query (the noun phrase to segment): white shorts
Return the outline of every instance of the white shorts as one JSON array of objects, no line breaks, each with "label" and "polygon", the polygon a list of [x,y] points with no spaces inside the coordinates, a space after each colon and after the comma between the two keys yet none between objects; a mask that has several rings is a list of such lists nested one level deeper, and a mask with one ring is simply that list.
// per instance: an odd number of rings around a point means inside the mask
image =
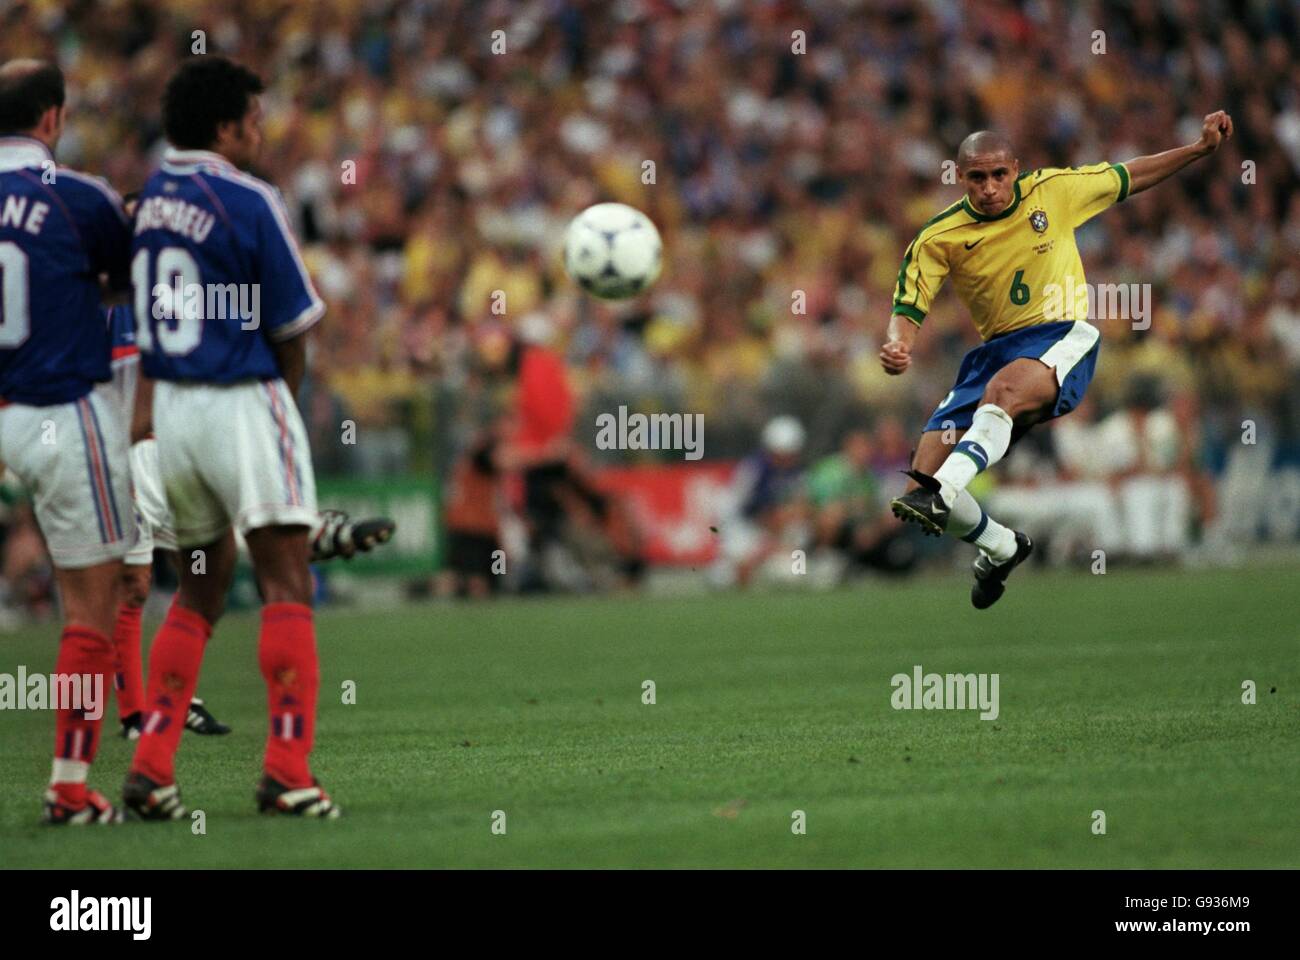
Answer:
[{"label": "white shorts", "polygon": [[307,435],[296,405],[285,383],[278,379],[223,385],[156,381],[153,402],[153,420],[162,482],[171,512],[177,546],[183,549],[217,541],[233,524],[241,535],[266,526],[314,525],[317,520],[316,492]]},{"label": "white shorts", "polygon": [[12,470],[33,497],[36,517],[56,568],[80,569],[123,558],[131,543],[134,528],[128,460],[128,429],[118,410],[97,391],[73,402],[39,407],[20,404],[0,405],[0,460]]},{"label": "white shorts", "polygon": [[143,565],[152,563],[154,548],[176,551],[177,545],[170,512],[160,474],[159,457],[156,440],[148,438],[131,445],[129,458],[136,529],[135,538],[125,561],[132,565]]}]

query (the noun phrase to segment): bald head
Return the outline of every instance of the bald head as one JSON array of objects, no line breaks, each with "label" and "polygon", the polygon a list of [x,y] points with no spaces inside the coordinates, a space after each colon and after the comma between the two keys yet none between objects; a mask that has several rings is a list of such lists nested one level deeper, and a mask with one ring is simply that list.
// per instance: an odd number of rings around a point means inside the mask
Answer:
[{"label": "bald head", "polygon": [[988,130],[981,130],[970,134],[962,142],[958,149],[957,162],[959,167],[964,167],[977,158],[1005,156],[1006,160],[1012,160],[1016,157],[1010,139],[997,132]]},{"label": "bald head", "polygon": [[56,121],[46,121],[46,114],[52,109],[57,111],[64,106],[65,92],[64,80],[61,70],[54,64],[47,61],[31,59],[15,59],[0,65],[0,135],[32,134],[43,126],[48,126]]},{"label": "bald head", "polygon": [[974,132],[964,139],[959,148],[957,161],[958,173],[967,191],[967,202],[980,216],[991,217],[1000,215],[1014,201],[1016,180],[1019,174],[1019,165],[1010,141],[1002,134],[987,130]]}]

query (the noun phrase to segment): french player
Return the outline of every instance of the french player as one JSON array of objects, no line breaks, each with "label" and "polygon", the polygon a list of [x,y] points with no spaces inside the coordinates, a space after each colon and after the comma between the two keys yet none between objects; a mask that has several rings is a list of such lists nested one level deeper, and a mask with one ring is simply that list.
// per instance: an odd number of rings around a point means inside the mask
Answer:
[{"label": "french player", "polygon": [[307,436],[293,397],[305,369],[306,335],[326,310],[302,263],[281,198],[267,183],[245,172],[261,150],[261,81],[254,73],[219,56],[202,56],[185,63],[168,82],[163,99],[163,128],[170,145],[161,167],[145,184],[136,214],[131,266],[143,374],[152,380],[152,419],[162,480],[182,554],[179,591],[150,651],[143,727],[124,789],[124,804],[143,819],[175,819],[184,815],[175,776],[175,756],[209,636],[223,609],[237,554],[232,528],[238,528],[247,544],[263,603],[258,658],[267,689],[269,728],[256,803],[263,812],[326,818],[339,816],[339,809],[319,785],[307,763],[313,746],[319,673],[314,627],[308,537],[317,519],[316,494]]},{"label": "french player", "polygon": [[[135,342],[135,322],[131,305],[118,305],[105,310],[105,321],[109,331],[111,380],[97,388],[109,399],[130,431],[129,467],[135,530],[124,563],[120,599],[112,638],[114,650],[114,689],[124,738],[138,739],[142,718],[143,691],[141,645],[143,609],[151,588],[155,548],[174,554],[177,549],[165,497],[158,474],[156,443],[146,430],[138,437],[136,424],[132,422],[139,374],[139,352]],[[201,735],[222,735],[231,729],[214,718],[202,700],[193,698],[186,717],[186,728]],[[130,199],[125,205],[129,217],[133,213]]]},{"label": "french player", "polygon": [[[112,641],[122,563],[132,537],[127,425],[94,385],[109,379],[109,342],[101,311],[102,277],[114,290],[128,288],[129,226],[120,198],[102,181],[55,165],[52,156],[65,124],[65,80],[56,65],[17,59],[0,66],[0,338],[0,457],[28,489],[55,568],[65,622],[54,672],[104,690],[113,672]],[[56,710],[55,752],[50,786],[44,795],[43,818],[52,825],[120,822],[122,812],[86,783],[97,750],[103,712],[64,702]]]},{"label": "french player", "polygon": [[1022,172],[1009,140],[991,131],[974,132],[961,143],[956,163],[967,194],[926,223],[905,252],[880,361],[887,374],[899,375],[909,369],[914,338],[944,280],[950,277],[958,297],[971,315],[983,343],[965,355],[955,385],[927,422],[913,458],[909,491],[890,502],[894,514],[935,535],[947,532],[979,547],[974,565],[973,606],[984,610],[1004,595],[1006,578],[1033,550],[1031,539],[990,519],[966,489],[973,477],[1002,459],[1011,444],[1036,424],[1066,414],[1078,405],[1093,375],[1099,348],[1100,332],[1086,320],[1087,305],[1068,291],[1088,291],[1073,231],[1106,208],[1163,181],[1193,161],[1211,154],[1234,132],[1231,117],[1218,110],[1205,116],[1198,142],[1122,162]]},{"label": "french player", "polygon": [[[113,637],[115,656],[114,684],[124,738],[138,740],[143,722],[143,690],[141,649],[143,608],[151,590],[154,550],[162,550],[174,568],[179,570],[180,560],[170,512],[159,471],[157,446],[150,421],[152,403],[135,404],[139,381],[140,356],[136,342],[134,310],[131,305],[118,305],[105,310],[110,339],[112,380],[98,387],[121,413],[122,420],[129,423],[131,441],[129,461],[136,531],[125,560],[121,597]],[[366,552],[391,538],[396,524],[383,517],[354,521],[341,511],[322,511],[312,529],[311,562],[316,563],[339,557],[350,559],[356,552]],[[217,720],[199,697],[192,698],[185,722],[185,728],[199,735],[225,735],[231,728]],[[127,216],[133,216],[135,202],[129,194],[126,200]]]}]

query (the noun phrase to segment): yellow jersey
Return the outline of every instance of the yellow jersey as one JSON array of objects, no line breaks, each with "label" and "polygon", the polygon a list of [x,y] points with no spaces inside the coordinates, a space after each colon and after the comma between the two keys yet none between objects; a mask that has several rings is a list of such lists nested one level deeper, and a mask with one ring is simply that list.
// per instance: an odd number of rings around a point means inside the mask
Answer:
[{"label": "yellow jersey", "polygon": [[982,340],[1049,321],[1087,319],[1087,298],[1083,268],[1074,237],[1075,229],[1109,206],[1127,198],[1130,182],[1129,171],[1119,162],[1067,168],[1045,168],[1020,174],[1014,185],[1012,202],[999,215],[980,214],[964,197],[926,223],[906,250],[898,276],[892,312],[907,317],[920,327],[945,278],[950,277],[957,296],[970,312]]}]

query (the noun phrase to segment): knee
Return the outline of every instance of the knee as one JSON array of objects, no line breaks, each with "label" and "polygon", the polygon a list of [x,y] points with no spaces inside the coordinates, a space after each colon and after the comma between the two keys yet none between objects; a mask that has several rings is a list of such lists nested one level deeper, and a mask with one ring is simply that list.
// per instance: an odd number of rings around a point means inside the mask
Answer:
[{"label": "knee", "polygon": [[314,593],[310,568],[305,564],[285,564],[272,571],[268,571],[259,577],[259,586],[263,603],[292,603],[304,605],[310,605]]},{"label": "knee", "polygon": [[1014,418],[1023,411],[1026,405],[1024,392],[1015,381],[995,379],[986,388],[982,398],[982,404],[990,404],[998,407]]},{"label": "knee", "polygon": [[224,597],[219,598],[186,596],[182,594],[178,599],[181,606],[185,607],[200,615],[210,625],[215,625],[219,619],[224,615],[225,603]]},{"label": "knee", "polygon": [[200,615],[211,625],[215,625],[224,613],[225,607],[225,590],[206,589],[204,585],[183,581],[177,596],[177,604]]},{"label": "knee", "polygon": [[128,607],[139,608],[144,606],[148,598],[151,583],[150,570],[148,566],[138,567],[132,566],[128,568],[123,580],[121,595],[121,603]]}]

